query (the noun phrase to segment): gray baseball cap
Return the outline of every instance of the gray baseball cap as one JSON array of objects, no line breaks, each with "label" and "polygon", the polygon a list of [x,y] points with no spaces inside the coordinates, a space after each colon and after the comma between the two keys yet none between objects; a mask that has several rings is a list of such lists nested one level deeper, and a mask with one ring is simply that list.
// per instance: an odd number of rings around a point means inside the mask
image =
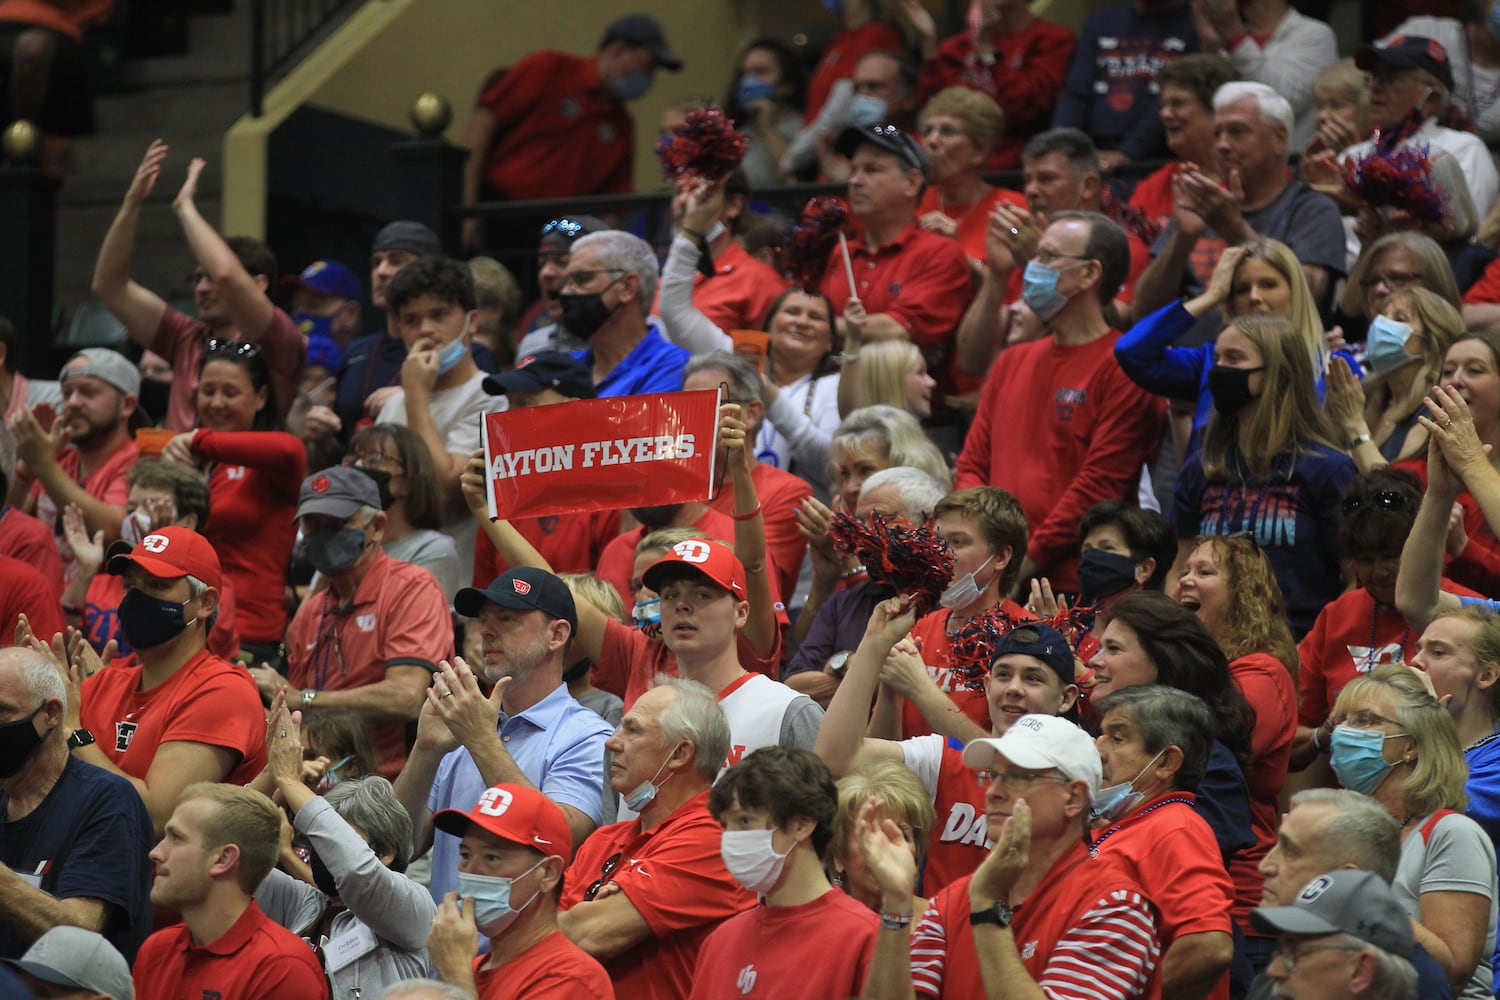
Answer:
[{"label": "gray baseball cap", "polygon": [[362,507],[381,508],[379,489],[372,478],[362,470],[349,466],[334,466],[309,475],[303,482],[294,519],[315,514],[332,516],[340,520],[346,520]]},{"label": "gray baseball cap", "polygon": [[65,365],[59,374],[59,381],[65,383],[69,378],[86,375],[99,378],[125,394],[139,395],[141,377],[138,368],[116,350],[100,347],[91,347],[76,352]]},{"label": "gray baseball cap", "polygon": [[1346,869],[1341,869],[1315,877],[1304,886],[1291,906],[1260,908],[1249,911],[1250,922],[1259,929],[1275,935],[1318,936],[1339,933],[1348,934],[1392,954],[1410,960],[1414,951],[1414,938],[1409,918],[1389,885],[1374,872]]},{"label": "gray baseball cap", "polygon": [[46,983],[105,994],[115,1000],[134,1000],[135,995],[130,970],[123,956],[102,935],[77,927],[64,925],[52,928],[35,941],[20,959],[3,959],[6,964]]}]

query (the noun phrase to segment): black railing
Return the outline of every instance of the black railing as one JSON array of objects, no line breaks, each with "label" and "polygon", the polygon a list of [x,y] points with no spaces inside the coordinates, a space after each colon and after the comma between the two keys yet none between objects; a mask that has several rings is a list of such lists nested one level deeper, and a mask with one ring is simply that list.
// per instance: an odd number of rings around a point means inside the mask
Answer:
[{"label": "black railing", "polygon": [[254,117],[261,117],[265,93],[303,54],[310,41],[346,9],[359,5],[364,0],[251,0],[250,114]]}]

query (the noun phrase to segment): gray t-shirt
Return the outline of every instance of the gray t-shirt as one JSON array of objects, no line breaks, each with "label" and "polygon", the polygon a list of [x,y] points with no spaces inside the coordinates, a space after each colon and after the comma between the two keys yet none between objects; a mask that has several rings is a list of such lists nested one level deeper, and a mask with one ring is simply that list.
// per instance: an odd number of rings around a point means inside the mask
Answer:
[{"label": "gray t-shirt", "polygon": [[1489,1000],[1493,976],[1492,957],[1496,935],[1497,913],[1497,876],[1495,847],[1481,826],[1463,814],[1454,813],[1445,816],[1424,836],[1430,817],[1411,820],[1416,829],[1405,838],[1392,888],[1409,916],[1421,921],[1420,895],[1427,892],[1456,892],[1480,894],[1488,899],[1488,920],[1485,940],[1476,969],[1459,996],[1463,1000]]}]

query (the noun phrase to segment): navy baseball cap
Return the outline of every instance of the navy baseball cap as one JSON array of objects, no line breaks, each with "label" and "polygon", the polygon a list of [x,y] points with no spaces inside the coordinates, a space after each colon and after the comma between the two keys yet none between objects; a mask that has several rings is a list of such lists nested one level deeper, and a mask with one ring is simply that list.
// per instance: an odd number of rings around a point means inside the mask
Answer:
[{"label": "navy baseball cap", "polygon": [[1404,69],[1422,69],[1434,76],[1451,92],[1454,88],[1454,79],[1448,54],[1444,46],[1436,39],[1420,36],[1403,36],[1397,35],[1385,43],[1366,44],[1359,47],[1355,54],[1355,65],[1362,71],[1370,72],[1382,64]]},{"label": "navy baseball cap", "polygon": [[590,370],[569,353],[556,351],[545,351],[520,359],[513,370],[485,377],[482,384],[486,392],[492,395],[502,395],[508,392],[533,392],[552,389],[571,399],[590,399],[598,397]]},{"label": "navy baseball cap", "polygon": [[619,40],[648,49],[661,67],[673,72],[681,71],[684,62],[668,45],[663,27],[658,19],[645,13],[634,13],[619,17],[609,25],[600,46],[606,45],[612,41]]},{"label": "navy baseball cap", "polygon": [[1022,654],[1041,660],[1057,674],[1065,685],[1074,682],[1074,652],[1065,638],[1058,631],[1047,625],[1033,622],[1023,622],[1016,625],[997,642],[994,658],[1007,654]]},{"label": "navy baseball cap", "polygon": [[522,611],[537,610],[568,622],[572,631],[577,632],[577,614],[572,592],[564,582],[552,573],[532,567],[521,567],[505,572],[484,589],[470,587],[461,589],[454,595],[453,606],[458,613],[469,618],[477,618],[486,603],[493,603],[504,607]]},{"label": "navy baseball cap", "polygon": [[886,123],[878,123],[859,127],[853,126],[844,129],[837,139],[835,150],[840,156],[852,157],[861,145],[870,144],[897,156],[911,169],[921,171],[924,182],[931,182],[931,164],[926,152],[919,143],[898,126]]}]

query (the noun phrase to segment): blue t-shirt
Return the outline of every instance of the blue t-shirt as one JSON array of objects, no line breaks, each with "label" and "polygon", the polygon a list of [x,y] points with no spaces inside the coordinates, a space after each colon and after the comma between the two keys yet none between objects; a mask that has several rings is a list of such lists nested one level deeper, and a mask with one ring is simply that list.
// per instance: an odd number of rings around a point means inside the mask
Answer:
[{"label": "blue t-shirt", "polygon": [[[155,843],[153,824],[138,792],[126,779],[70,756],[57,783],[33,812],[15,821],[0,821],[0,860],[26,881],[59,899],[82,897],[98,899],[113,907],[102,933],[130,962],[153,926],[149,894],[153,867],[148,855]],[[0,958],[20,959],[30,944],[0,926]],[[8,807],[8,796],[0,790],[0,818]]]},{"label": "blue t-shirt", "polygon": [[[1290,628],[1299,641],[1310,631],[1319,612],[1343,591],[1335,534],[1342,496],[1358,469],[1347,455],[1329,445],[1308,445],[1295,454],[1277,456],[1265,478],[1235,475],[1228,482],[1206,480],[1200,453],[1191,455],[1181,471],[1174,496],[1173,519],[1179,538],[1190,539],[1197,535],[1222,536],[1248,530],[1270,561],[1285,600]],[[1230,468],[1244,468],[1236,451],[1229,458]]]},{"label": "blue t-shirt", "polygon": [[[645,337],[596,387],[599,397],[675,392],[683,389],[684,369],[690,357],[688,350],[666,341],[654,321]],[[591,368],[594,363],[593,348],[585,348],[573,354],[574,358]]]}]

